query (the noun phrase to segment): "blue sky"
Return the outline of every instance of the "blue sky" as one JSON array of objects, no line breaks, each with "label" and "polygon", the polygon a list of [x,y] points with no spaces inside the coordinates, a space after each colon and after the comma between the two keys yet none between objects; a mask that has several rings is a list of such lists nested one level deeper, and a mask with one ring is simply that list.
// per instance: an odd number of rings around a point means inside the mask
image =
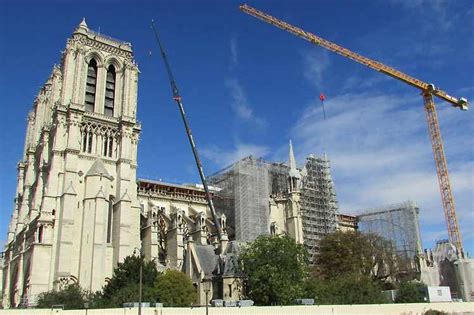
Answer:
[{"label": "blue sky", "polygon": [[[355,213],[360,209],[409,200],[415,200],[420,207],[420,220],[424,247],[431,247],[436,239],[447,238],[447,234],[421,96],[417,90],[307,42],[240,12],[236,1],[4,1],[0,3],[0,59],[2,66],[0,77],[0,97],[2,104],[2,132],[0,136],[0,240],[5,238],[16,186],[16,164],[22,156],[27,114],[38,91],[59,59],[66,40],[84,16],[91,29],[132,43],[136,60],[140,69],[138,115],[143,127],[139,150],[138,176],[181,183],[198,181],[198,176],[178,111],[172,100],[168,81],[149,26],[151,18],[156,20],[181,92],[194,135],[203,159],[204,169],[209,174],[249,154],[276,161],[286,161],[289,138],[293,140],[298,164],[302,166],[306,155],[328,153],[342,213]],[[250,5],[366,56],[385,63],[424,81],[433,83],[455,96],[474,100],[474,5],[472,1],[400,0],[359,1],[248,1]],[[463,112],[435,99],[437,106],[465,249],[474,254],[474,171],[473,110]],[[320,92],[325,92],[327,120],[323,119],[319,98]]]}]

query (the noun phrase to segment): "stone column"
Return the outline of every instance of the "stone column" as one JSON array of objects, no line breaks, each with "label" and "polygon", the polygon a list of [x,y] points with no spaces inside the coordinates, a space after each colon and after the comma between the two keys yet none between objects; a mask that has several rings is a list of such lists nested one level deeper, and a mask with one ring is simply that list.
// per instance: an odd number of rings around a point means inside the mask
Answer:
[{"label": "stone column", "polygon": [[95,107],[94,111],[101,114],[104,114],[105,92],[106,70],[103,64],[102,63],[97,65],[97,77],[96,88],[95,103]]},{"label": "stone column", "polygon": [[86,77],[84,71],[85,66],[84,59],[84,55],[85,51],[83,47],[77,47],[74,53],[75,53],[76,58],[75,58],[74,85],[72,97],[72,102],[76,104],[82,104],[81,99],[85,96],[82,96],[83,92],[83,88],[85,81]]},{"label": "stone column", "polygon": [[288,217],[286,219],[287,231],[290,236],[295,239],[296,243],[302,244],[304,240],[303,238],[302,221],[300,203],[300,192],[294,192],[290,193],[290,197],[287,204],[288,209],[287,213]]},{"label": "stone column", "polygon": [[[23,295],[24,272],[24,266],[23,268],[24,260],[24,254],[21,254],[22,250],[19,250],[20,254],[18,256],[18,272],[16,285],[17,291],[17,293],[15,297],[15,301],[16,305],[14,306],[18,306],[21,301],[21,299]],[[24,240],[22,246],[21,244],[21,249],[24,249],[24,245],[25,241]]]},{"label": "stone column", "polygon": [[108,204],[108,192],[107,188],[112,184],[107,174],[92,174],[86,176],[84,206],[82,210],[82,222],[78,223],[81,227],[81,238],[80,242],[81,246],[78,270],[79,281],[81,285],[89,290],[96,291],[100,289],[105,278],[106,262],[106,243]]},{"label": "stone column", "polygon": [[31,187],[33,183],[35,178],[34,161],[34,152],[28,152],[27,155],[26,171],[25,178],[25,182],[21,205],[20,205],[17,224],[16,229],[16,235],[22,230],[24,226],[24,222],[29,212],[30,200],[33,196],[30,196]]},{"label": "stone column", "polygon": [[10,305],[10,296],[11,274],[11,259],[12,251],[11,249],[7,249],[4,254],[4,267],[3,271],[2,302],[2,306],[7,309]]},{"label": "stone column", "polygon": [[53,281],[58,280],[59,277],[69,275],[73,267],[74,263],[78,258],[78,247],[74,239],[76,230],[75,225],[76,215],[80,205],[78,198],[76,189],[80,187],[77,167],[78,163],[78,155],[80,151],[80,129],[79,125],[81,116],[79,110],[69,106],[67,114],[67,143],[64,152],[64,170],[63,177],[60,183],[59,204],[57,211],[57,226],[58,232],[55,236],[55,244],[56,248],[53,251],[56,260],[56,264]]},{"label": "stone column", "polygon": [[28,122],[27,127],[25,140],[24,147],[24,156],[26,157],[28,151],[31,145],[32,139],[31,135],[33,134],[33,131],[35,119],[35,113],[32,111],[30,111],[28,117]]},{"label": "stone column", "polygon": [[131,67],[129,62],[125,61],[123,65],[123,77],[122,98],[122,109],[121,114],[124,116],[128,116],[129,105],[130,93],[130,85]]},{"label": "stone column", "polygon": [[134,65],[132,66],[131,83],[130,81],[131,87],[130,85],[131,93],[129,103],[128,111],[128,115],[131,117],[136,118],[137,105],[138,93],[138,68]]},{"label": "stone column", "polygon": [[168,258],[170,267],[177,269],[181,267],[183,263],[184,253],[183,230],[182,226],[183,222],[182,213],[178,212],[172,215],[172,226],[169,230],[167,234],[168,254]]},{"label": "stone column", "polygon": [[61,71],[59,67],[55,65],[53,68],[52,78],[51,95],[51,105],[54,106],[56,102],[56,101],[60,100],[61,94],[62,75]]},{"label": "stone column", "polygon": [[75,88],[74,83],[75,61],[75,53],[77,42],[77,40],[73,39],[69,39],[64,54],[65,54],[63,63],[63,67],[62,71],[63,73],[63,77],[61,93],[61,105],[67,105],[71,102],[73,89]]},{"label": "stone column", "polygon": [[115,91],[115,96],[114,94],[115,99],[114,108],[114,116],[117,117],[122,115],[123,113],[123,93],[125,73],[125,68],[123,65],[120,69],[116,69]]},{"label": "stone column", "polygon": [[74,263],[78,258],[75,252],[77,252],[77,244],[73,241],[75,222],[75,212],[78,210],[77,205],[77,194],[74,189],[74,182],[70,180],[70,176],[66,176],[64,181],[67,186],[64,188],[64,192],[60,199],[60,204],[57,210],[57,219],[55,224],[57,232],[55,236],[55,250],[53,253],[53,257],[55,260],[55,267],[52,274],[53,281],[59,280],[59,277],[70,273],[73,268]]}]

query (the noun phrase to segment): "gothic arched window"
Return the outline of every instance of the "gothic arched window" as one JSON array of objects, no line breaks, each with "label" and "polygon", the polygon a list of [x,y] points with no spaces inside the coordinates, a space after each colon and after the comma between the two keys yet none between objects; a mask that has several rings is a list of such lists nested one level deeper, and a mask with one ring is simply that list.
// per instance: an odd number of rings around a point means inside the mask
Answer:
[{"label": "gothic arched window", "polygon": [[109,139],[109,144],[108,155],[109,157],[113,157],[113,141],[114,141],[112,136],[110,136]]},{"label": "gothic arched window", "polygon": [[108,156],[108,141],[109,137],[106,135],[104,136],[103,137],[103,156]]},{"label": "gothic arched window", "polygon": [[92,146],[93,138],[93,134],[90,130],[88,133],[88,137],[87,150],[86,152],[88,153],[92,153]]},{"label": "gothic arched window", "polygon": [[113,65],[110,65],[107,70],[106,84],[105,97],[105,105],[104,114],[108,116],[113,116],[114,108],[115,85],[115,81],[116,77],[115,68]]},{"label": "gothic arched window", "polygon": [[109,157],[113,157],[113,144],[114,140],[113,136],[112,136],[107,135],[103,136],[103,156]]},{"label": "gothic arched window", "polygon": [[91,59],[88,66],[87,75],[86,85],[85,102],[85,110],[88,111],[93,112],[94,110],[96,92],[97,78],[97,64],[95,60],[96,59]]},{"label": "gothic arched window", "polygon": [[42,243],[43,241],[43,232],[44,228],[43,225],[40,225],[38,229],[38,243]]}]

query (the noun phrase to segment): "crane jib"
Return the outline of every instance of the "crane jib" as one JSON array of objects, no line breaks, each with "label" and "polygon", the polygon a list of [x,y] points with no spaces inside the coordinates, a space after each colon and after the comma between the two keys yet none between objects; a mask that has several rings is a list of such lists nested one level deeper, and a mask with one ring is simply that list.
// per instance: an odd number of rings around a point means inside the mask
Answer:
[{"label": "crane jib", "polygon": [[467,110],[468,106],[468,101],[464,98],[458,99],[447,94],[433,85],[414,78],[388,66],[360,55],[347,49],[278,19],[255,9],[247,5],[241,5],[239,9],[248,14],[306,40],[375,70],[388,75],[396,79],[422,90],[425,111],[437,171],[438,179],[449,238],[452,244],[456,246],[460,252],[462,257],[464,256],[463,252],[461,234],[458,225],[455,209],[455,204],[448,173],[447,163],[444,151],[441,134],[433,97],[436,96],[463,110]]},{"label": "crane jib", "polygon": [[[249,6],[245,4],[239,7],[242,11],[263,21],[275,26],[292,34],[343,56],[353,60],[370,68],[388,75],[398,80],[402,81],[423,91],[427,90],[433,85],[414,78],[404,73],[382,63],[360,55],[352,51],[304,30],[265,13]],[[465,98],[459,98],[452,97],[441,91],[437,90],[432,90],[431,93],[436,96],[463,110],[467,110],[469,103]]]}]

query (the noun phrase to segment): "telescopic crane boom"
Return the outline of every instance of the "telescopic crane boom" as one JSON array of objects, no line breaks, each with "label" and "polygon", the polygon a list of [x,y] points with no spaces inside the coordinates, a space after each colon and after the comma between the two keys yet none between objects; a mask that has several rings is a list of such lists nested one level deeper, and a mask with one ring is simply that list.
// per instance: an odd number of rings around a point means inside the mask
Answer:
[{"label": "telescopic crane boom", "polygon": [[462,241],[455,209],[455,203],[451,187],[438,119],[433,98],[433,95],[438,97],[448,102],[453,106],[464,110],[468,110],[468,101],[464,98],[457,98],[449,95],[444,91],[439,89],[432,84],[426,83],[381,63],[358,54],[336,44],[287,23],[249,6],[245,4],[239,7],[244,13],[248,14],[313,43],[368,67],[411,85],[421,90],[421,94],[423,95],[425,112],[428,124],[436,167],[441,196],[447,224],[449,239],[458,249],[463,254]]},{"label": "telescopic crane boom", "polygon": [[180,112],[186,131],[191,148],[193,153],[200,178],[204,188],[208,205],[210,209],[214,224],[216,228],[217,232],[218,240],[220,241],[222,237],[222,233],[219,221],[217,217],[206,179],[195,143],[185,113],[181,97],[175,80],[173,75],[163,46],[160,40],[158,32],[156,28],[153,19],[151,25],[154,32],[156,40],[159,46],[162,56],[168,75],[172,91],[174,101],[175,101],[179,108]]}]

